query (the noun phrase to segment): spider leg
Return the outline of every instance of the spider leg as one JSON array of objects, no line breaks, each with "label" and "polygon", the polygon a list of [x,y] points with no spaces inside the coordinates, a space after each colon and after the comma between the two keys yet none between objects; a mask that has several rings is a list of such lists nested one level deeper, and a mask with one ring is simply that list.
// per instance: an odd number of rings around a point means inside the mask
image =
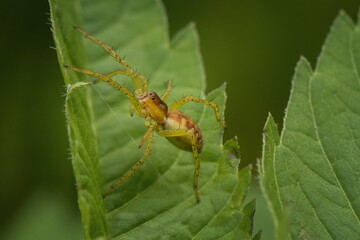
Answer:
[{"label": "spider leg", "polygon": [[113,76],[118,74],[123,75],[128,75],[128,71],[126,70],[120,69],[116,69],[118,70],[115,70],[105,75],[110,78]]},{"label": "spider leg", "polygon": [[118,62],[126,68],[127,74],[124,74],[130,76],[133,82],[135,89],[140,89],[144,92],[148,91],[147,90],[147,82],[145,77],[134,70],[132,68],[128,63],[109,46],[100,40],[89,34],[79,27],[74,27],[74,29],[93,42],[101,47],[107,52]]},{"label": "spider leg", "polygon": [[[105,82],[109,85],[121,92],[127,96],[131,103],[131,105],[135,110],[139,116],[144,116],[142,112],[142,108],[139,102],[135,96],[126,88],[119,84],[113,80],[107,75],[103,75],[103,74],[81,69],[71,66],[64,66],[68,69],[87,75],[95,77],[100,80]],[[110,75],[115,72],[115,71],[111,73],[110,74]]]},{"label": "spider leg", "polygon": [[[128,75],[128,71],[127,70],[119,69],[117,70],[115,70],[106,74],[105,76],[109,78],[111,78],[113,76],[118,74],[123,75]],[[102,81],[101,79],[97,79],[95,80],[94,80],[90,83],[95,84],[96,84]],[[68,66],[64,66],[67,68],[68,68]]]},{"label": "spider leg", "polygon": [[208,101],[197,97],[191,96],[186,96],[182,98],[169,106],[169,109],[176,109],[185,104],[190,102],[194,102],[209,106],[213,108],[216,116],[216,118],[220,125],[224,128],[225,128],[225,122],[221,119],[220,114],[220,112],[218,106],[215,102]]},{"label": "spider leg", "polygon": [[152,133],[157,125],[157,122],[153,121],[152,124],[151,122],[148,129],[142,138],[140,142],[138,147],[141,148],[145,141],[147,141],[147,140],[151,135],[152,137]]},{"label": "spider leg", "polygon": [[195,167],[193,185],[195,197],[195,198],[198,204],[200,201],[198,189],[198,182],[200,167],[200,160],[197,143],[197,139],[196,136],[192,130],[175,129],[173,130],[158,130],[158,133],[160,136],[167,137],[190,136],[191,138],[192,151],[194,160]]},{"label": "spider leg", "polygon": [[167,81],[167,85],[168,83],[166,91],[164,92],[161,98],[161,100],[165,102],[167,99],[172,90],[173,87],[172,82],[173,81],[169,80]]},{"label": "spider leg", "polygon": [[110,186],[103,194],[103,198],[104,198],[109,194],[118,186],[123,182],[130,177],[143,165],[145,161],[149,156],[151,152],[151,148],[152,140],[153,137],[151,133],[147,138],[146,143],[146,147],[145,152],[141,159],[130,169],[121,177],[115,182],[112,184]]}]

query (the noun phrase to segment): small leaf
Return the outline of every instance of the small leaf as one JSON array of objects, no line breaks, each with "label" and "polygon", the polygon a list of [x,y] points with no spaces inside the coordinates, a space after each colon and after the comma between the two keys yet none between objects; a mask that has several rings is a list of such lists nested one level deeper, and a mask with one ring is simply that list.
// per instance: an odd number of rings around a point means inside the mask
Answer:
[{"label": "small leaf", "polygon": [[[204,147],[200,156],[201,162],[199,185],[201,204],[196,203],[192,187],[194,168],[192,153],[182,151],[173,146],[165,139],[155,135],[150,157],[137,172],[118,187],[103,201],[100,195],[106,187],[120,177],[140,159],[144,151],[137,146],[146,130],[143,119],[129,114],[130,104],[124,95],[105,84],[101,84],[85,87],[92,79],[63,69],[64,64],[99,72],[106,73],[120,68],[119,64],[99,47],[71,29],[73,25],[80,26],[88,32],[112,47],[136,69],[148,77],[150,88],[161,94],[166,89],[166,80],[173,80],[175,86],[168,100],[169,104],[184,96],[189,95],[205,97],[205,78],[199,48],[198,38],[194,25],[190,24],[169,41],[166,18],[163,7],[160,2],[155,0],[137,1],[101,1],[89,0],[67,5],[58,0],[50,0],[55,40],[60,63],[66,83],[74,83],[68,87],[66,110],[74,171],[78,188],[79,203],[86,238],[145,239],[217,239],[240,230],[239,226],[246,221],[246,227],[241,233],[251,240],[254,204],[249,212],[243,212],[242,206],[251,178],[250,167],[238,172],[239,158],[239,147],[235,139],[222,143],[222,128],[216,120],[213,110],[200,104],[190,103],[180,109],[198,122],[204,137]],[[217,103],[224,115],[226,97],[225,84],[207,95],[206,99]],[[130,90],[134,90],[129,79],[123,76],[113,78]]]},{"label": "small leaf", "polygon": [[270,113],[265,124],[263,138],[263,154],[262,158],[264,161],[258,164],[259,168],[260,178],[260,185],[262,190],[267,198],[267,201],[274,220],[276,239],[285,239],[288,233],[286,217],[286,213],[284,213],[282,204],[279,195],[279,191],[276,179],[274,162],[275,150],[279,143],[280,138],[279,136],[277,127],[275,123]]},{"label": "small leaf", "polygon": [[281,221],[287,211],[290,227],[290,234],[292,239],[357,239],[360,235],[360,192],[358,188],[360,184],[360,104],[360,78],[359,74],[360,64],[360,40],[359,29],[346,14],[341,13],[335,22],[324,46],[314,73],[307,61],[303,58],[299,61],[295,74],[292,90],[280,139],[278,142],[273,121],[269,119],[266,128],[261,177],[264,191],[274,212],[275,224]]}]

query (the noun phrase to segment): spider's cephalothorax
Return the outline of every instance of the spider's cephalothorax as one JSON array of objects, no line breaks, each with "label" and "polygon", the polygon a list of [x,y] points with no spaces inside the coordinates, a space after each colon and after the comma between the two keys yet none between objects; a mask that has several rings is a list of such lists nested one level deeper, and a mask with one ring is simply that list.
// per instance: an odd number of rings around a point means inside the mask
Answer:
[{"label": "spider's cephalothorax", "polygon": [[142,111],[146,117],[147,117],[153,120],[158,124],[161,125],[165,122],[167,117],[168,107],[165,102],[164,102],[160,99],[156,93],[151,91],[152,92],[146,92],[141,94],[137,96],[137,98],[141,105]]},{"label": "spider's cephalothorax", "polygon": [[[148,128],[140,142],[139,148],[146,142],[146,148],[143,157],[130,169],[121,177],[116,181],[102,194],[104,198],[115,188],[128,178],[133,175],[136,171],[145,161],[149,156],[151,152],[152,137],[154,130],[161,136],[166,138],[174,145],[180,149],[192,152],[195,164],[195,168],[193,185],[196,201],[199,203],[198,182],[200,167],[200,160],[199,155],[203,146],[203,137],[200,129],[193,119],[188,116],[177,109],[181,106],[189,102],[194,102],[206,105],[213,108],[217,120],[222,127],[225,127],[225,123],[221,118],[217,104],[203,99],[191,96],[186,96],[168,106],[165,102],[172,89],[172,83],[169,81],[167,89],[160,98],[155,92],[147,90],[147,82],[144,76],[134,71],[133,68],[110,47],[78,27],[74,28],[87,38],[100,46],[125,68],[123,69],[118,69],[106,74],[97,73],[92,71],[80,69],[72,66],[64,66],[69,69],[84,74],[95,77],[99,80],[104,82],[126,95],[130,102],[131,106],[131,113],[135,112],[141,117],[150,120],[150,124],[148,124]],[[131,78],[135,88],[134,94],[123,86],[114,81],[111,77],[118,74],[125,75]]]}]

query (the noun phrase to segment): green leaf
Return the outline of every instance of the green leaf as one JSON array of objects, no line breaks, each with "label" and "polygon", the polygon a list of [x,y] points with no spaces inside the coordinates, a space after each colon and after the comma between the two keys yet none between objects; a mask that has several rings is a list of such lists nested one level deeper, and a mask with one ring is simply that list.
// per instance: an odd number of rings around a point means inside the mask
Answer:
[{"label": "green leaf", "polygon": [[[247,227],[241,230],[244,237],[251,239],[253,207],[251,211],[243,211],[242,206],[251,178],[251,168],[246,168],[238,172],[239,158],[238,144],[235,139],[222,143],[222,130],[215,117],[213,110],[196,103],[190,103],[180,109],[192,117],[202,129],[205,145],[200,156],[201,162],[199,185],[201,203],[196,205],[192,184],[194,171],[193,154],[182,151],[173,146],[165,139],[155,135],[150,157],[138,171],[117,188],[103,202],[101,195],[104,189],[121,176],[137,162],[143,154],[144,150],[138,148],[138,144],[146,129],[143,119],[129,114],[130,104],[125,96],[105,84],[99,84],[86,87],[93,79],[63,69],[64,64],[104,73],[120,68],[119,64],[99,47],[71,29],[73,25],[81,26],[85,30],[111,46],[135,68],[149,78],[149,87],[161,94],[166,88],[166,80],[172,79],[175,86],[168,100],[170,103],[185,95],[205,96],[205,78],[198,43],[198,38],[194,25],[190,24],[170,40],[168,38],[168,28],[164,8],[160,2],[155,0],[137,1],[126,0],[100,1],[91,0],[75,1],[69,6],[58,0],[50,0],[52,21],[60,66],[64,75],[65,83],[69,84],[66,103],[66,111],[73,164],[84,231],[87,239],[105,238],[126,239],[218,239],[223,236],[235,236],[241,224]],[[217,102],[223,115],[226,101],[225,85],[207,94],[206,99]],[[123,76],[118,76],[115,80],[132,90],[131,81]]]},{"label": "green leaf", "polygon": [[282,221],[281,218],[288,218],[290,229],[290,235],[292,239],[357,239],[360,235],[360,180],[360,78],[359,74],[360,66],[360,39],[359,24],[355,25],[345,13],[341,13],[336,20],[324,45],[315,70],[312,71],[310,64],[302,57],[297,66],[282,132],[279,140],[273,120],[269,118],[265,130],[265,143],[263,153],[263,162],[261,168],[261,181],[273,213],[275,224]]},{"label": "green leaf", "polygon": [[279,191],[276,179],[274,158],[276,146],[280,145],[279,144],[280,138],[278,133],[278,129],[275,123],[270,113],[265,124],[263,138],[263,152],[262,159],[264,159],[263,163],[258,164],[260,176],[260,185],[263,192],[267,198],[267,203],[269,204],[269,208],[273,216],[275,228],[275,239],[286,239],[288,236],[288,230],[287,213],[283,209],[279,194]]}]

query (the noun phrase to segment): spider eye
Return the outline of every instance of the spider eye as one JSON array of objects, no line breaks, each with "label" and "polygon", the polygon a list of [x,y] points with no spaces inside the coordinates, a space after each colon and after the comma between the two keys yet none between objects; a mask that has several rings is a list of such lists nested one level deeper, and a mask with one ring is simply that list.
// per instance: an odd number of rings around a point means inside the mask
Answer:
[{"label": "spider eye", "polygon": [[155,94],[152,92],[150,92],[149,95],[152,100],[155,100]]}]

